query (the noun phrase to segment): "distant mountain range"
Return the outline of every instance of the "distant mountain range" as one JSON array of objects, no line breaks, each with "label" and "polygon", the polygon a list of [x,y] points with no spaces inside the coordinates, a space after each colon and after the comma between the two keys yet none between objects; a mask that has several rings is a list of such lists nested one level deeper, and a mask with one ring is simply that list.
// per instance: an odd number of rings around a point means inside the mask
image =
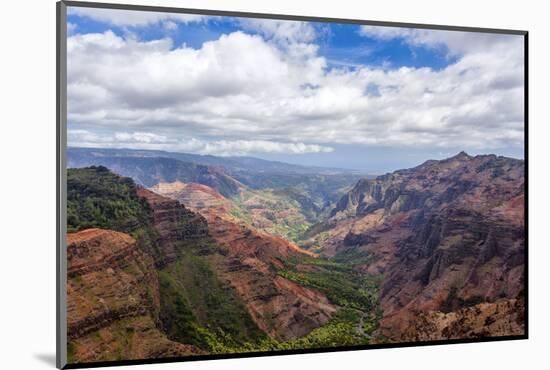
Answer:
[{"label": "distant mountain range", "polygon": [[117,174],[130,177],[139,184],[148,187],[161,183],[178,181],[198,183],[212,187],[222,195],[230,197],[239,193],[239,189],[246,187],[253,189],[276,189],[293,193],[297,197],[307,198],[323,209],[336,200],[354,183],[365,176],[346,170],[301,166],[247,157],[219,157],[180,153],[172,153],[161,151],[114,149],[68,148],[67,153],[68,168],[76,168],[101,165],[109,168]]},{"label": "distant mountain range", "polygon": [[264,173],[299,174],[315,174],[322,175],[345,174],[364,174],[358,171],[338,168],[296,165],[283,162],[266,160],[253,157],[239,156],[233,156],[224,157],[209,155],[202,155],[187,153],[182,153],[152,150],[98,148],[88,148],[68,147],[67,152],[68,158],[75,161],[84,160],[91,157],[130,157],[145,158],[149,157],[158,158],[170,158],[185,162],[188,162],[210,166],[217,166],[225,168],[227,171],[232,173],[242,171]]}]

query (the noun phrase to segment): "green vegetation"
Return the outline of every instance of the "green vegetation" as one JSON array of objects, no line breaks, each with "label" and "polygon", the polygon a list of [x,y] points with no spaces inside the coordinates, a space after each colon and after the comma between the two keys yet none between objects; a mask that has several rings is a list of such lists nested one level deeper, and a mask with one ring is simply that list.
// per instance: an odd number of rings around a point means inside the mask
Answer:
[{"label": "green vegetation", "polygon": [[130,234],[140,229],[143,225],[148,223],[149,207],[145,200],[138,197],[136,193],[136,186],[132,179],[117,176],[104,167],[94,167],[68,170],[67,189],[67,215],[68,231],[71,232],[94,227],[109,229],[130,233]]},{"label": "green vegetation", "polygon": [[221,194],[227,197],[229,197],[234,194],[238,192],[239,188],[236,181],[232,178],[226,175],[218,175],[217,179],[210,184],[214,188]]},{"label": "green vegetation", "polygon": [[340,173],[338,174],[319,174],[268,172],[264,171],[257,172],[243,171],[239,171],[232,174],[237,180],[254,189],[280,189],[285,192],[292,192],[297,193],[299,198],[302,195],[306,195],[309,199],[322,208],[326,202],[336,202],[343,195],[344,191],[361,179],[365,175]]},{"label": "green vegetation", "polygon": [[159,277],[161,297],[161,319],[164,324],[166,333],[170,339],[195,345],[212,353],[219,353],[230,352],[250,342],[257,342],[266,338],[265,334],[256,326],[246,309],[234,290],[221,284],[212,270],[213,261],[209,257],[196,255],[190,251],[186,251],[178,260],[159,272]]},{"label": "green vegetation", "polygon": [[284,192],[265,189],[267,190],[244,191],[232,198],[234,206],[231,212],[233,216],[246,223],[273,235],[279,236],[295,243],[299,243],[303,238],[305,233],[311,225],[310,218],[316,216],[304,211],[300,203]]},{"label": "green vegetation", "polygon": [[[354,272],[350,265],[321,258],[294,258],[287,261],[287,268],[278,272],[280,275],[302,285],[317,289],[327,295],[328,299],[339,306],[339,310],[328,323],[314,330],[304,337],[284,342],[280,342],[268,337],[256,327],[241,302],[232,290],[222,287],[215,277],[211,268],[214,262],[208,257],[189,254],[170,265],[159,273],[159,279],[161,286],[161,318],[164,323],[170,323],[164,328],[170,339],[193,344],[212,353],[227,353],[320,348],[368,344],[372,339],[371,335],[377,327],[380,314],[377,303],[377,281]],[[314,268],[315,272],[300,272],[296,270],[306,265]]]},{"label": "green vegetation", "polygon": [[[304,337],[284,342],[280,342],[268,337],[256,327],[242,303],[232,290],[222,286],[216,278],[210,267],[216,264],[212,257],[195,255],[192,251],[187,251],[185,256],[158,273],[161,286],[161,319],[166,324],[165,330],[170,339],[192,344],[211,353],[226,353],[319,348],[368,344],[380,318],[378,306],[377,280],[355,272],[350,264],[338,262],[322,258],[291,258],[286,263],[286,268],[278,272],[281,276],[305,286],[317,289],[325,294],[329,300],[341,308],[328,323],[314,330]],[[306,265],[314,272],[298,271]]]},{"label": "green vegetation", "polygon": [[146,200],[137,195],[137,188],[132,179],[115,175],[108,169],[101,166],[68,170],[67,191],[67,232],[74,232],[89,228],[103,228],[127,233],[136,239],[140,248],[153,256],[156,260],[160,253],[156,241],[159,236],[151,224],[152,216],[152,211]]},{"label": "green vegetation", "polygon": [[308,224],[302,221],[300,216],[296,215],[296,216],[287,217],[281,220],[277,218],[278,222],[271,228],[266,228],[265,231],[271,234],[283,237],[285,239],[297,244],[299,244],[303,238],[304,233],[308,230]]},{"label": "green vegetation", "polygon": [[[256,351],[272,351],[343,346],[363,345],[368,344],[372,341],[374,332],[377,328],[381,313],[377,303],[378,296],[376,280],[354,272],[351,265],[322,258],[294,258],[287,261],[287,267],[279,272],[280,275],[302,285],[317,289],[325,294],[330,301],[340,306],[339,310],[328,323],[312,331],[304,337],[284,342],[277,342],[269,337],[256,344],[248,344],[240,348],[239,352]],[[309,266],[306,270],[314,272],[302,272],[305,266]]]},{"label": "green vegetation", "polygon": [[359,311],[343,308],[328,323],[312,331],[307,335],[297,339],[284,342],[278,342],[270,338],[263,340],[257,344],[248,344],[239,349],[239,352],[292,350],[335,347],[342,346],[363,345],[368,344],[371,338],[363,333],[359,329],[359,325],[362,317]]},{"label": "green vegetation", "polygon": [[339,263],[334,261],[313,258],[307,259],[300,263],[316,267],[313,272],[298,271],[294,265],[285,270],[279,271],[280,275],[301,285],[317,289],[325,294],[330,301],[340,306],[351,308],[366,312],[370,311],[376,307],[377,297],[377,281],[371,277],[356,272],[348,265]]},{"label": "green vegetation", "polygon": [[338,312],[330,322],[323,326],[312,331],[306,336],[280,345],[279,349],[323,348],[337,346],[347,346],[368,344],[370,340],[370,336],[362,334],[357,325],[360,324],[362,312],[347,308],[343,308]]},{"label": "green vegetation", "polygon": [[[234,353],[257,352],[306,349],[361,345],[369,344],[372,338],[370,335],[376,327],[377,318],[369,319],[361,312],[353,309],[343,308],[326,324],[312,331],[307,335],[303,337],[283,342],[279,342],[271,338],[267,337],[255,342],[247,342],[240,346],[227,346],[223,344],[223,337],[213,335],[211,332],[205,333],[208,343],[209,348],[215,349],[211,353]],[[368,332],[366,328],[370,328]]]},{"label": "green vegetation", "polygon": [[358,265],[367,264],[373,260],[373,257],[371,253],[360,250],[356,248],[349,247],[343,249],[336,254],[332,259],[333,261],[346,264],[349,264],[353,266]]},{"label": "green vegetation", "polygon": [[252,225],[253,221],[252,217],[244,210],[243,211],[242,205],[237,202],[239,201],[233,203],[236,205],[230,209],[230,214],[237,219],[242,221],[246,223],[247,224]]},{"label": "green vegetation", "polygon": [[306,190],[296,186],[294,187],[287,187],[279,189],[275,189],[272,191],[274,195],[288,199],[293,201],[294,204],[300,209],[302,213],[306,218],[309,223],[317,221],[322,210],[324,206],[324,202],[319,199],[314,199]]},{"label": "green vegetation", "polygon": [[341,262],[334,259],[305,257],[288,259],[285,270],[278,271],[280,275],[301,285],[319,290],[326,295],[329,300],[341,308],[330,322],[323,326],[314,330],[306,336],[292,341],[277,344],[274,349],[320,348],[334,346],[343,346],[368,344],[374,331],[377,327],[381,313],[378,307],[378,279],[354,271],[353,265],[347,262]]}]

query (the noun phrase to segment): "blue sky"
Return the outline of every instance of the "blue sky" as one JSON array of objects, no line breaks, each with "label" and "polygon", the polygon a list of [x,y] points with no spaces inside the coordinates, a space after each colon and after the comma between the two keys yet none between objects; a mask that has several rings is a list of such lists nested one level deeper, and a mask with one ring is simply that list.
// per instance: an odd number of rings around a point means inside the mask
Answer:
[{"label": "blue sky", "polygon": [[78,8],[69,8],[68,70],[69,146],[147,148],[218,155],[245,155],[305,164],[350,168],[379,173],[418,164],[427,159],[448,157],[463,149],[471,154],[490,153],[521,157],[523,150],[523,45],[521,37],[460,32],[309,22],[284,21]]},{"label": "blue sky", "polygon": [[[319,30],[319,35],[316,41],[320,47],[319,54],[325,57],[331,66],[346,66],[352,68],[358,65],[384,66],[385,68],[412,67],[427,67],[437,69],[441,69],[456,61],[456,57],[447,56],[445,45],[439,45],[435,47],[412,47],[401,39],[381,40],[374,37],[360,36],[360,25],[311,22],[312,26]],[[208,22],[179,23],[175,30],[168,30],[157,23],[137,27],[113,24],[74,14],[69,14],[68,22],[77,26],[73,33],[101,33],[110,30],[120,37],[124,37],[129,31],[136,35],[140,40],[147,41],[170,37],[173,41],[173,48],[180,47],[184,44],[198,50],[204,42],[218,40],[221,35],[243,30],[239,22],[243,18],[229,17],[211,17]],[[248,34],[261,34],[255,30],[247,29]]]}]

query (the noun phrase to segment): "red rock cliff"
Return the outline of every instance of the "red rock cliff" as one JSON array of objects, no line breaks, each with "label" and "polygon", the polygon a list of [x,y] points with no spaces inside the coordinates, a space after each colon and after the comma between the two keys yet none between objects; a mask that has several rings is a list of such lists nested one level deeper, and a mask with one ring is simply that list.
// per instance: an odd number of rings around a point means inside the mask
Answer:
[{"label": "red rock cliff", "polygon": [[67,306],[69,349],[69,362],[83,362],[125,359],[138,359],[190,355],[202,353],[194,347],[170,341],[158,329],[159,296],[157,275],[152,258],[145,254],[138,248],[135,240],[127,234],[104,229],[89,229],[67,235],[68,280],[67,289]]}]

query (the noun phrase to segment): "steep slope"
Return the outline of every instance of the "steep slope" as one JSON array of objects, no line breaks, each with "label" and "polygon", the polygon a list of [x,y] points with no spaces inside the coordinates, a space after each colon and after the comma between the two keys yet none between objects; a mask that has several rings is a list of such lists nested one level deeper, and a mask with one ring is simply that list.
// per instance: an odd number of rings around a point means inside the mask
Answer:
[{"label": "steep slope", "polygon": [[193,346],[170,341],[158,328],[160,307],[159,286],[153,260],[139,249],[135,240],[126,234],[103,229],[89,229],[69,234],[67,238],[68,277],[67,294],[68,339],[69,337],[68,355],[69,363],[126,359],[141,359],[162,357],[194,355],[204,353]]},{"label": "steep slope", "polygon": [[228,280],[239,292],[252,316],[260,328],[274,338],[281,340],[289,340],[305,335],[315,328],[327,323],[336,309],[323,294],[317,291],[303,287],[278,275],[277,271],[283,268],[283,261],[293,257],[306,256],[303,251],[283,239],[269,235],[230,221],[220,216],[215,216],[209,220],[211,235],[219,246],[224,257],[220,262],[219,269],[223,277]]},{"label": "steep slope", "polygon": [[[277,340],[295,339],[328,322],[336,309],[322,293],[303,287],[278,275],[278,271],[284,267],[283,261],[293,258],[309,256],[306,252],[285,240],[256,230],[238,222],[230,213],[226,213],[226,201],[208,189],[193,184],[164,184],[154,187],[156,191],[161,192],[193,206],[206,218],[209,226],[209,232],[218,250],[203,253],[223,281],[228,281],[237,291],[258,327]],[[152,193],[146,196],[147,189],[140,192],[148,198],[163,197]]]},{"label": "steep slope", "polygon": [[140,200],[145,201],[149,215],[148,226],[154,230],[156,237],[152,241],[157,266],[161,268],[177,260],[184,249],[204,249],[209,247],[210,239],[208,233],[208,225],[205,219],[200,215],[192,211],[181,205],[176,201],[160,196],[138,186],[135,191],[135,194]]},{"label": "steep slope", "polygon": [[[159,278],[161,282],[161,305],[163,309],[161,315],[165,329],[171,338],[183,341],[190,335],[194,338],[190,341],[211,351],[224,351],[232,347],[241,346],[249,342],[255,342],[265,337],[255,324],[238,294],[220,278],[213,260],[218,254],[218,246],[209,234],[208,224],[203,217],[188,210],[177,201],[161,196],[143,188],[138,188],[137,195],[146,201],[152,212],[152,225],[159,234],[159,245],[161,249],[170,251],[173,256],[159,271]],[[183,214],[182,209],[193,215],[191,219]]]},{"label": "steep slope", "polygon": [[[432,311],[452,312],[480,303],[513,300],[522,294],[524,280],[524,161],[490,155],[472,157],[462,152],[456,156],[443,161],[429,161],[413,169],[397,171],[371,180],[362,180],[338,202],[330,220],[320,227],[316,238],[325,254],[357,262],[357,269],[372,275],[383,275],[380,292],[380,301],[383,312],[380,333],[394,340],[403,340],[402,336],[414,322],[418,313]],[[514,325],[507,334],[522,334],[522,325]],[[472,330],[471,334],[482,332],[488,332]]]}]

